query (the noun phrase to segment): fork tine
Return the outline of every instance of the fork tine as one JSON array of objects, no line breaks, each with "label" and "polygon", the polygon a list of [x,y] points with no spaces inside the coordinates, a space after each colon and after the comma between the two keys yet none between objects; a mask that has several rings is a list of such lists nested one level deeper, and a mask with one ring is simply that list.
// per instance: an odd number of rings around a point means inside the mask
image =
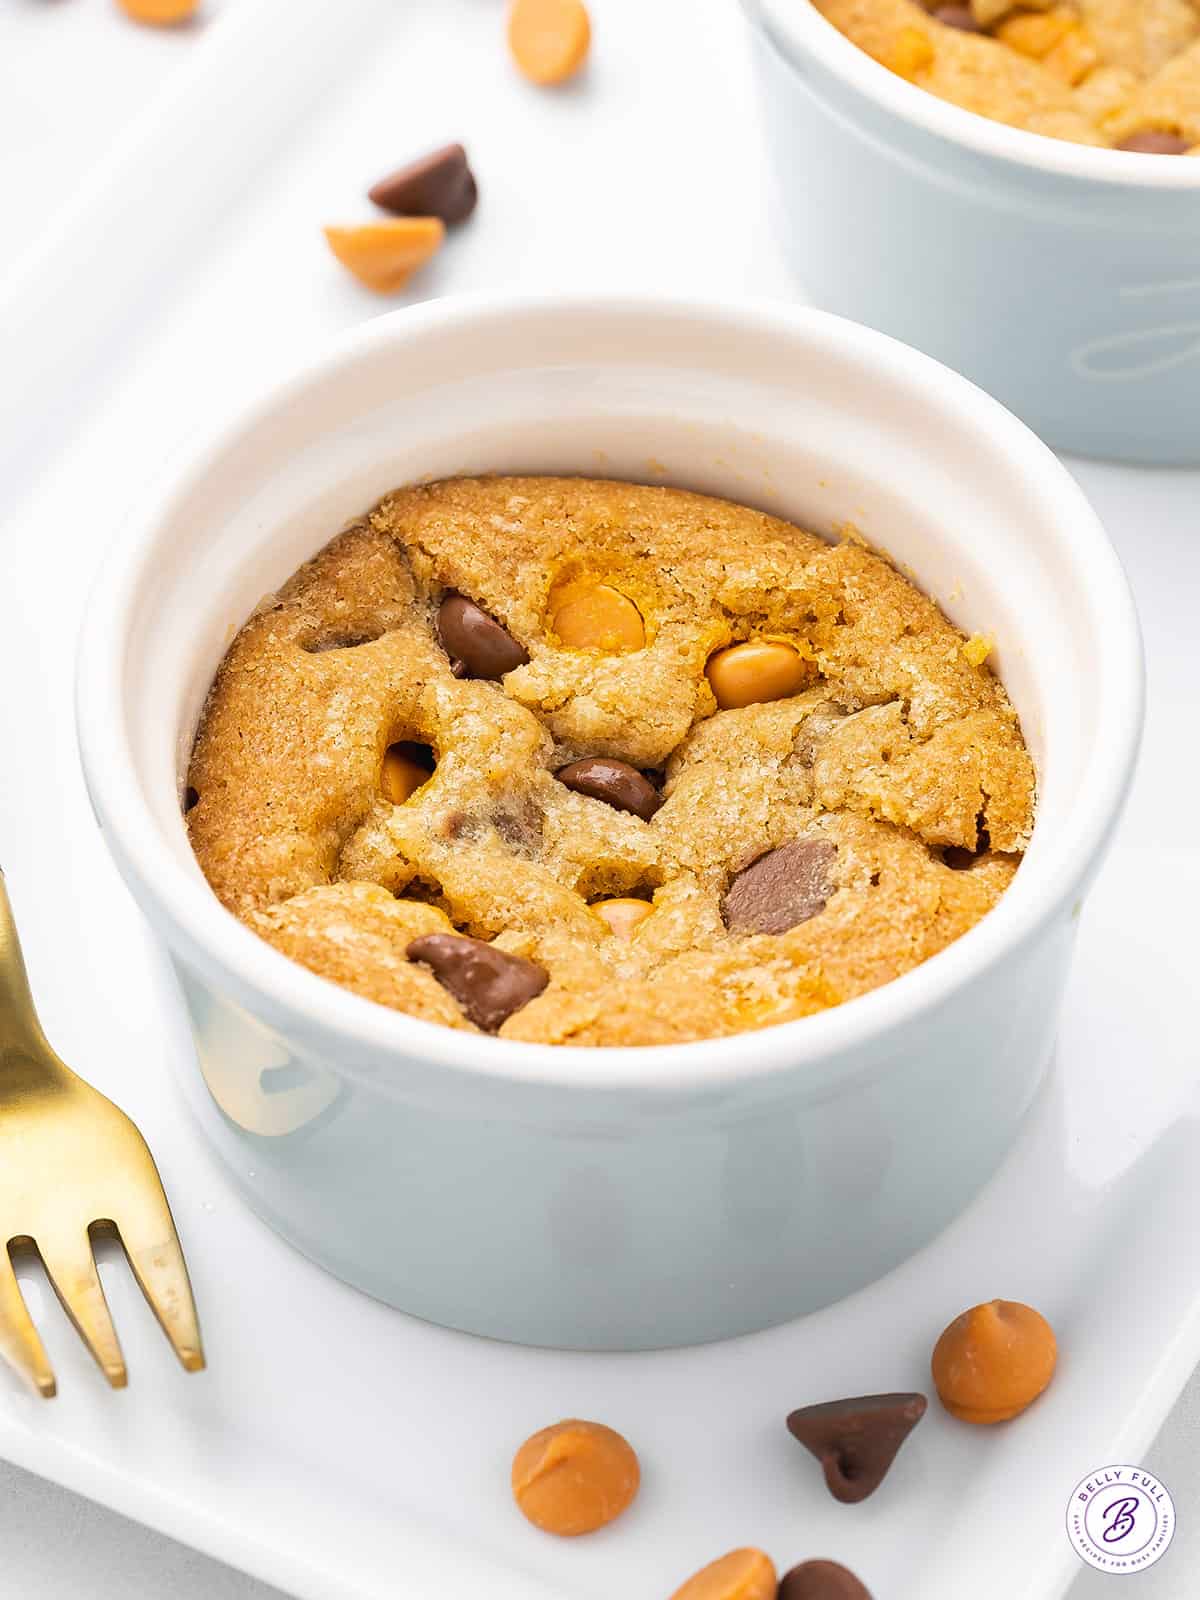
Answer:
[{"label": "fork tine", "polygon": [[7,1246],[0,1246],[0,1354],[17,1373],[29,1381],[44,1398],[53,1398],[56,1393],[56,1379],[39,1336],[26,1307]]},{"label": "fork tine", "polygon": [[187,1268],[166,1197],[159,1181],[152,1186],[144,1184],[115,1224],[132,1271],[150,1307],[172,1345],[183,1368],[191,1372],[204,1370],[205,1362],[199,1325]]},{"label": "fork tine", "polygon": [[48,1277],[64,1309],[109,1383],[115,1390],[127,1385],[127,1370],[95,1263],[91,1241],[85,1229],[39,1232],[36,1242]]}]

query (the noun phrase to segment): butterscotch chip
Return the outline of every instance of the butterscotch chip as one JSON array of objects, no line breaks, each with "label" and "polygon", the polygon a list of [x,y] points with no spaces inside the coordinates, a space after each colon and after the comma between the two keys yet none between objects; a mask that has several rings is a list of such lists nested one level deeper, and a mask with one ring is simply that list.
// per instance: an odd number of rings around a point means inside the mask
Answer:
[{"label": "butterscotch chip", "polygon": [[1067,33],[1078,27],[1078,14],[1064,8],[1058,8],[1041,14],[1025,12],[1017,13],[999,24],[995,30],[995,37],[1027,56],[1037,59],[1045,58]]},{"label": "butterscotch chip", "polygon": [[440,219],[405,217],[373,222],[355,227],[327,226],[324,230],[327,241],[335,256],[360,282],[377,293],[391,294],[401,289],[416,270],[434,255],[444,239],[445,229]]},{"label": "butterscotch chip", "polygon": [[172,26],[187,21],[199,11],[201,0],[118,0],[121,10],[134,21],[153,26]]},{"label": "butterscotch chip", "polygon": [[936,53],[929,36],[918,28],[907,26],[899,31],[884,58],[884,63],[896,74],[911,81],[932,64]]},{"label": "butterscotch chip", "polygon": [[561,597],[553,615],[552,626],[561,641],[572,648],[624,652],[640,650],[645,644],[645,629],[642,617],[633,601],[610,585],[600,583],[593,585],[575,584]]},{"label": "butterscotch chip", "polygon": [[780,699],[797,693],[813,678],[815,669],[793,646],[782,642],[752,641],[725,648],[715,653],[707,662],[706,673],[719,707],[729,709]]},{"label": "butterscotch chip", "polygon": [[1078,84],[1101,62],[1101,57],[1092,39],[1085,29],[1077,27],[1070,30],[1043,59],[1044,68],[1071,86]]},{"label": "butterscotch chip", "polygon": [[553,1424],[530,1437],[517,1452],[512,1465],[512,1489],[517,1505],[528,1520],[543,1531],[571,1538],[598,1530],[622,1514],[634,1500],[641,1480],[637,1455],[622,1435],[600,1423],[572,1419]]},{"label": "butterscotch chip", "polygon": [[987,1424],[1009,1420],[1027,1408],[1050,1383],[1056,1366],[1057,1348],[1052,1327],[1035,1309],[1021,1303],[996,1300],[976,1306],[959,1316],[943,1331],[932,1354],[932,1373],[941,1402],[952,1415],[972,1423]]},{"label": "butterscotch chip", "polygon": [[763,1551],[755,1548],[743,1548],[731,1552],[697,1572],[674,1593],[670,1600],[774,1600],[777,1593],[777,1575],[773,1563]]},{"label": "butterscotch chip", "polygon": [[553,85],[567,80],[580,69],[587,57],[591,35],[589,14],[582,0],[513,0],[509,11],[508,42],[514,61],[524,75],[538,85]]},{"label": "butterscotch chip", "polygon": [[409,742],[398,742],[388,748],[383,759],[380,784],[381,793],[393,804],[400,805],[406,801],[430,779],[432,768],[427,759],[430,754],[426,748]]}]

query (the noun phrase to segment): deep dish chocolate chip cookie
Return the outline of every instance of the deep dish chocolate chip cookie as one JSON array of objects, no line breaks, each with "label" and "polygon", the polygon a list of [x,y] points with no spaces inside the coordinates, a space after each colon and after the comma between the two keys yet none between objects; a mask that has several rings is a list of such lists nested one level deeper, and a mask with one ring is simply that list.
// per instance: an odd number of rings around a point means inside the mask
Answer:
[{"label": "deep dish chocolate chip cookie", "polygon": [[203,712],[188,775],[187,826],[202,869],[223,903],[266,940],[322,977],[419,1018],[522,1040],[593,1045],[649,1044],[717,1036],[797,1018],[852,998],[905,972],[966,931],[992,907],[1012,878],[1033,825],[1034,775],[1014,712],[977,639],[968,642],[910,582],[853,536],[833,544],[753,509],[678,490],[580,478],[457,479],[399,490],[330,543],[247,621],[222,662]]}]

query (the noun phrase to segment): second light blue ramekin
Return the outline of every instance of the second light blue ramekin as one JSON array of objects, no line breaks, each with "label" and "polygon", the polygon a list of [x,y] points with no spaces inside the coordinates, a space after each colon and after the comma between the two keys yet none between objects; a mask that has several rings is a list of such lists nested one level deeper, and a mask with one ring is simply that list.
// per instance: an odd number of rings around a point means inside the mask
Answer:
[{"label": "second light blue ramekin", "polygon": [[958,370],[992,393],[1058,449],[1148,463],[1200,464],[1200,159],[1126,154],[1028,134],[952,106],[891,73],[843,37],[805,0],[746,0],[789,251],[803,285],[818,304],[892,334]]}]

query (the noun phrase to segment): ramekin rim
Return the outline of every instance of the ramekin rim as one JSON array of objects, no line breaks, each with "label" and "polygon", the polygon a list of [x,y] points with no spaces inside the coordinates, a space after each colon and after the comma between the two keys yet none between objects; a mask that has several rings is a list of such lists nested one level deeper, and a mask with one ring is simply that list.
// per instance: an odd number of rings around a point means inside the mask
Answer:
[{"label": "ramekin rim", "polygon": [[[350,1042],[367,1053],[479,1079],[578,1090],[702,1088],[836,1058],[920,1015],[1003,959],[1080,892],[1118,817],[1132,777],[1142,725],[1143,673],[1141,635],[1132,596],[1118,558],[1087,498],[1057,458],[1022,422],[966,379],[886,335],[822,311],[781,302],[736,298],[578,291],[562,293],[481,293],[441,299],[386,314],[326,344],[225,418],[166,472],[111,544],[92,585],[77,656],[76,717],[85,780],[100,827],[124,878],[155,923],[171,930],[167,945],[201,951],[232,993],[265,997],[268,1009]],[[1097,781],[1081,785],[1080,818],[1066,851],[1053,862],[1023,869],[996,907],[961,938],[911,971],[861,997],[812,1016],[746,1034],[667,1045],[611,1047],[535,1044],[482,1037],[417,1019],[360,997],[294,963],[239,923],[173,855],[136,778],[121,711],[125,629],[140,580],[162,542],[174,502],[245,432],[379,344],[434,338],[447,327],[600,312],[615,319],[675,317],[736,331],[838,343],[918,382],[935,374],[956,392],[956,405],[983,411],[990,437],[999,438],[1059,508],[1055,520],[1081,568],[1086,550],[1091,599],[1108,641],[1110,741],[1090,754]]]},{"label": "ramekin rim", "polygon": [[1186,191],[1200,189],[1200,158],[1125,152],[1106,147],[1089,146],[1015,128],[942,99],[892,72],[838,30],[809,0],[740,0],[750,25],[763,29],[771,45],[793,66],[790,50],[815,57],[829,71],[894,116],[950,142],[1013,165],[1097,184]]}]

